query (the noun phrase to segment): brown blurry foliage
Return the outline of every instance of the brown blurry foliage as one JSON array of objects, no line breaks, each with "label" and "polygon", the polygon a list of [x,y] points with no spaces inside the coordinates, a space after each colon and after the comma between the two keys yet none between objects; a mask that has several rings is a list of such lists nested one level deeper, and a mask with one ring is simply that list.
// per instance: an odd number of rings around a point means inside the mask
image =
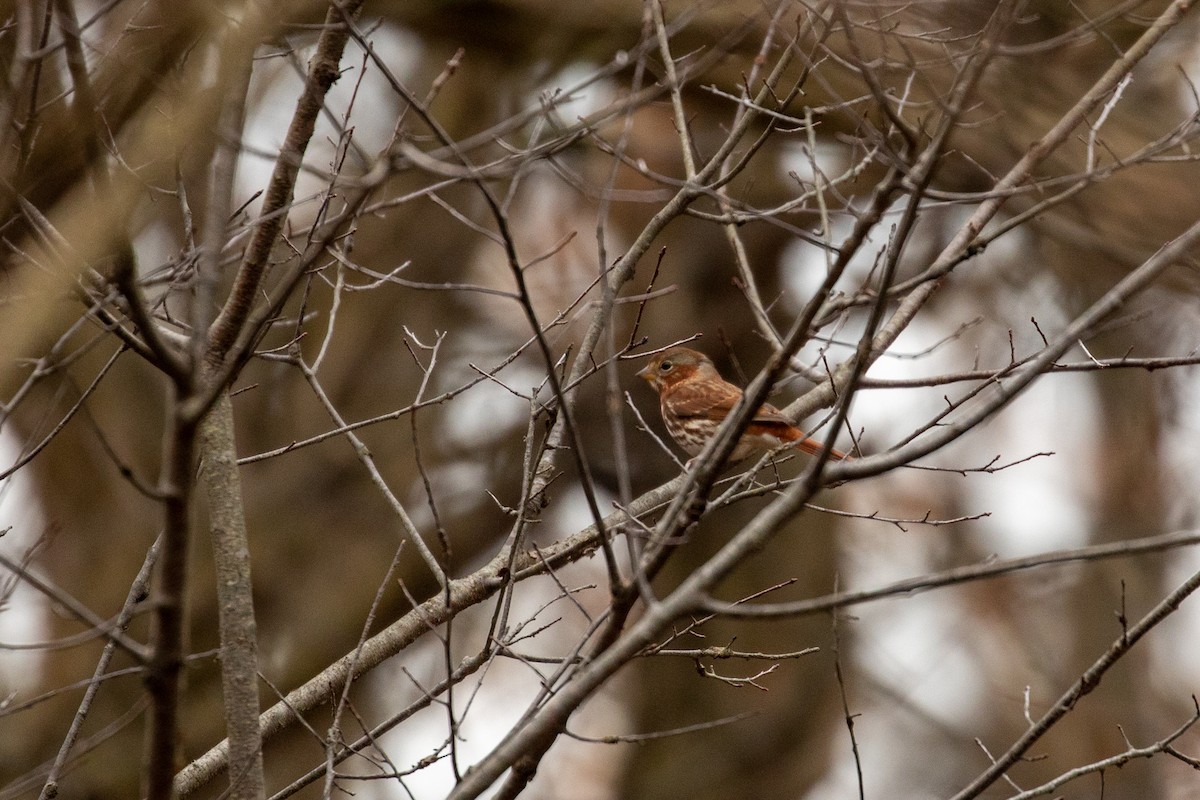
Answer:
[{"label": "brown blurry foliage", "polygon": [[[1171,418],[1165,378],[1194,365],[1195,342],[1176,340],[1194,289],[1200,170],[1192,153],[1200,105],[1179,64],[1196,60],[1197,17],[1181,2],[851,2],[551,3],[535,0],[355,4],[35,1],[3,8],[2,275],[0,430],[19,454],[0,466],[27,504],[0,542],[15,574],[0,614],[36,613],[45,647],[0,707],[0,798],[158,796],[263,796],[251,774],[264,768],[266,793],[368,791],[381,775],[419,796],[648,797],[803,796],[847,766],[914,796],[999,796],[1105,773],[1105,798],[1163,796],[1188,785],[1189,687],[1152,682],[1150,658],[1136,643],[1196,587],[1171,580],[1158,553],[1196,539],[1169,535],[1172,482],[1156,445]],[[1083,373],[1098,412],[1096,459],[1066,465],[1091,497],[1085,549],[939,579],[940,571],[988,560],[988,545],[957,534],[977,519],[966,484],[1019,455],[982,424],[1034,382],[1061,380],[1056,372]],[[793,414],[863,457],[840,465],[794,457],[726,469],[717,446],[686,475],[654,441],[663,432],[652,400],[632,377],[639,355],[699,334],[701,347],[761,398],[785,377]],[[852,552],[861,545],[887,560],[907,550],[968,630],[960,649],[982,694],[972,709],[919,709],[883,679],[854,623]],[[871,372],[909,326],[949,331],[932,372],[896,384],[925,408],[923,419],[864,429],[855,419],[860,395],[886,386]],[[1005,575],[1068,556],[1075,565],[1048,602],[1031,581]],[[892,726],[890,752],[848,750],[858,712]],[[357,741],[392,716],[405,743]],[[152,551],[154,590],[130,592]],[[241,712],[232,773],[222,745]],[[508,697],[508,717],[475,709]],[[243,728],[260,711],[265,744]],[[1031,721],[1013,698],[1033,694]],[[426,704],[442,713],[430,737]],[[923,527],[921,544],[895,532]]]}]

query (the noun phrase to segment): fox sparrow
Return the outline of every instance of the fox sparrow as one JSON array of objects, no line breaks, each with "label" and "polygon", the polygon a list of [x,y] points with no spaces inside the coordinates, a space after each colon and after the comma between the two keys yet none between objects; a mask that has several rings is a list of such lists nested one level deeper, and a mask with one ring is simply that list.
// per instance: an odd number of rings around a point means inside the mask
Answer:
[{"label": "fox sparrow", "polygon": [[[699,454],[743,395],[743,390],[722,378],[712,361],[704,354],[688,348],[676,346],[658,354],[637,374],[659,392],[662,418],[670,435],[688,454],[695,456]],[[729,461],[738,461],[757,451],[762,452],[785,446],[794,446],[809,454],[817,454],[823,449],[820,443],[808,437],[771,404],[763,404],[757,411],[732,452]],[[831,456],[846,460],[847,455],[832,449]]]}]

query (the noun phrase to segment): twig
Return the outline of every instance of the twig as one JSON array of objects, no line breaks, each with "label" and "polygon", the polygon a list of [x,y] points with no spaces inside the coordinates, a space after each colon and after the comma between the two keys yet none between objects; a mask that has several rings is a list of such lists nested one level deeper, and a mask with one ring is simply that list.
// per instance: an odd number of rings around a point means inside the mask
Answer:
[{"label": "twig", "polygon": [[1182,583],[1148,613],[1113,642],[1105,653],[1101,655],[1038,721],[986,770],[954,796],[951,800],[968,800],[978,796],[1022,758],[1029,748],[1071,711],[1079,701],[1098,686],[1106,672],[1146,634],[1177,609],[1183,601],[1200,587],[1200,572],[1196,572]]},{"label": "twig", "polygon": [[[1081,767],[1073,768],[1040,786],[1010,796],[1007,800],[1026,800],[1053,793],[1060,787],[1082,776],[1103,771],[1110,768],[1121,768],[1133,759],[1148,758],[1164,753],[1175,755],[1171,745],[1200,721],[1200,710],[1177,729],[1162,740],[1141,748],[1131,746],[1124,752]],[[1184,758],[1185,763],[1193,760]],[[1197,764],[1191,763],[1194,769]]]},{"label": "twig", "polygon": [[[71,752],[77,740],[116,649],[116,641],[110,640],[106,645],[98,661],[70,727],[59,749],[39,796],[39,800],[51,800],[59,795],[58,783],[68,763]],[[124,604],[115,622],[115,630],[124,631],[132,620],[137,607],[148,594],[152,570],[161,546],[161,536],[149,549],[142,566],[131,585]]]}]

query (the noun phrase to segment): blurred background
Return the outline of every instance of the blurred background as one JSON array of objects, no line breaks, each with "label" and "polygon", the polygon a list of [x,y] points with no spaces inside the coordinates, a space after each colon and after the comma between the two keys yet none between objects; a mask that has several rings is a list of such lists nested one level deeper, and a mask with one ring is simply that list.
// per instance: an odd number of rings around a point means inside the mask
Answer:
[{"label": "blurred background", "polygon": [[[300,348],[345,421],[386,417],[357,431],[412,517],[455,575],[466,575],[499,549],[520,499],[530,402],[547,375],[513,291],[513,278],[478,187],[454,175],[455,159],[394,88],[399,80],[479,165],[562,140],[547,158],[528,157],[489,183],[503,203],[535,309],[557,357],[574,353],[598,306],[597,276],[632,244],[686,175],[661,59],[642,3],[367,2],[307,156],[284,234],[299,251],[335,176],[351,187],[392,147],[387,177],[341,242],[342,253],[305,278],[260,351]],[[260,14],[274,23],[255,51],[237,167],[229,252],[236,254],[278,154],[325,8],[314,4],[81,3],[10,3],[3,26],[6,289],[1,471],[50,442],[0,485],[0,549],[107,619],[115,614],[163,521],[153,491],[161,459],[167,381],[153,369],[120,345],[75,299],[29,300],[22,281],[41,267],[23,255],[38,236],[24,202],[67,228],[98,157],[139,189],[103,223],[131,236],[140,272],[164,319],[187,293],[198,243],[188,209],[203,196],[216,124],[187,114],[224,84],[185,85],[184,62],[219,58],[219,27]],[[659,656],[633,662],[579,711],[523,796],[539,798],[859,797],[904,797],[949,797],[989,765],[1133,622],[1200,566],[1193,548],[1045,568],[820,614],[767,621],[707,620],[671,646],[814,654],[762,663]],[[783,86],[804,86],[778,117],[758,120],[738,149],[749,159],[720,199],[709,195],[659,233],[622,293],[670,292],[616,305],[601,356],[611,357],[636,335],[651,350],[691,336],[738,383],[755,375],[773,351],[719,213],[743,212],[736,230],[770,326],[784,332],[823,281],[830,260],[898,152],[880,101],[927,136],[996,3],[767,3],[730,1],[665,6],[688,125],[703,161],[734,125],[743,84],[795,49]],[[719,588],[730,601],[794,579],[768,599],[793,600],[871,587],[960,565],[1192,529],[1199,434],[1195,276],[1179,268],[1062,360],[1082,368],[1044,376],[1000,414],[913,467],[830,489]],[[1012,197],[1001,214],[1008,221],[1070,185],[1079,190],[1028,218],[959,268],[868,374],[837,445],[875,454],[899,443],[981,382],[977,374],[1026,356],[1198,217],[1200,170],[1187,146],[1195,130],[1200,24],[1194,11],[1156,47],[1112,100],[1036,170],[1040,190]],[[243,465],[266,705],[354,648],[399,542],[394,517],[344,437],[335,436]],[[899,278],[921,274],[995,183],[1145,30],[1166,2],[1021,2],[939,162]],[[1198,612],[1187,603],[1120,663],[989,795],[1001,798],[1170,735],[1195,711]],[[104,640],[75,641],[84,627],[55,603],[5,574],[0,619],[0,797],[36,797]],[[615,385],[600,371],[582,383],[575,418],[602,510],[676,476],[653,393],[632,376],[642,362],[622,360]],[[132,797],[138,792],[143,684],[133,672],[110,678],[99,693],[61,797]],[[293,365],[267,357],[250,360],[233,387],[239,454],[249,459],[336,428]],[[531,632],[523,653],[562,659],[609,600],[600,557],[522,583],[513,608]],[[182,753],[191,760],[223,738],[211,560],[204,534],[194,536]],[[481,757],[517,723],[553,664],[501,658],[456,693],[461,767]],[[378,743],[404,779],[344,783],[357,797],[442,797],[453,787],[445,709],[432,707]],[[368,725],[412,703],[446,674],[444,647],[430,635],[362,680],[352,700]],[[1058,797],[1188,798],[1200,791],[1196,770],[1162,752],[1068,783]],[[861,302],[827,318],[771,401],[784,406],[851,354],[867,315]],[[755,498],[709,513],[654,583],[663,595],[742,527],[769,499]],[[591,522],[572,460],[563,456],[530,545],[549,546]],[[267,786],[273,792],[323,761],[321,712],[266,745]],[[849,302],[869,287],[905,197],[897,197],[834,289]],[[413,552],[401,552],[399,579],[386,582],[374,629],[437,589]],[[97,116],[80,125],[62,19],[78,23]],[[455,661],[478,650],[494,610],[486,603],[458,617],[450,633]],[[1092,368],[1105,359],[1178,357],[1171,369]],[[163,156],[141,140],[156,119],[179,137]],[[405,415],[432,363],[424,397],[451,396]],[[1189,732],[1175,746],[1200,758],[1200,737]],[[380,765],[353,758],[343,768],[361,777]],[[450,166],[419,164],[398,140]],[[30,385],[34,364],[55,368]]]}]

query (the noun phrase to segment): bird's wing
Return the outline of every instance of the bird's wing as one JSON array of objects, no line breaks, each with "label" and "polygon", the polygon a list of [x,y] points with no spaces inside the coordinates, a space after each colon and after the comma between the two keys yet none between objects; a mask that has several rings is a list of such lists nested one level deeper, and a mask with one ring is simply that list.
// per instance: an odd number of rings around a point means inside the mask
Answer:
[{"label": "bird's wing", "polygon": [[778,409],[774,406],[768,403],[764,403],[758,410],[751,422],[771,425],[780,424],[789,427],[793,427],[791,421]]},{"label": "bird's wing", "polygon": [[[685,382],[677,385],[671,393],[669,402],[676,415],[682,418],[704,418],[719,422],[725,418],[742,396],[742,391],[735,386],[725,381],[717,382],[703,381],[705,382]],[[753,418],[751,422],[773,426],[778,425],[791,427],[790,421],[776,408],[769,404],[763,404]]]},{"label": "bird's wing", "polygon": [[724,418],[741,397],[741,391],[731,384],[723,381],[705,381],[685,381],[676,385],[664,399],[669,404],[676,415],[682,418],[702,418],[718,421]]}]

